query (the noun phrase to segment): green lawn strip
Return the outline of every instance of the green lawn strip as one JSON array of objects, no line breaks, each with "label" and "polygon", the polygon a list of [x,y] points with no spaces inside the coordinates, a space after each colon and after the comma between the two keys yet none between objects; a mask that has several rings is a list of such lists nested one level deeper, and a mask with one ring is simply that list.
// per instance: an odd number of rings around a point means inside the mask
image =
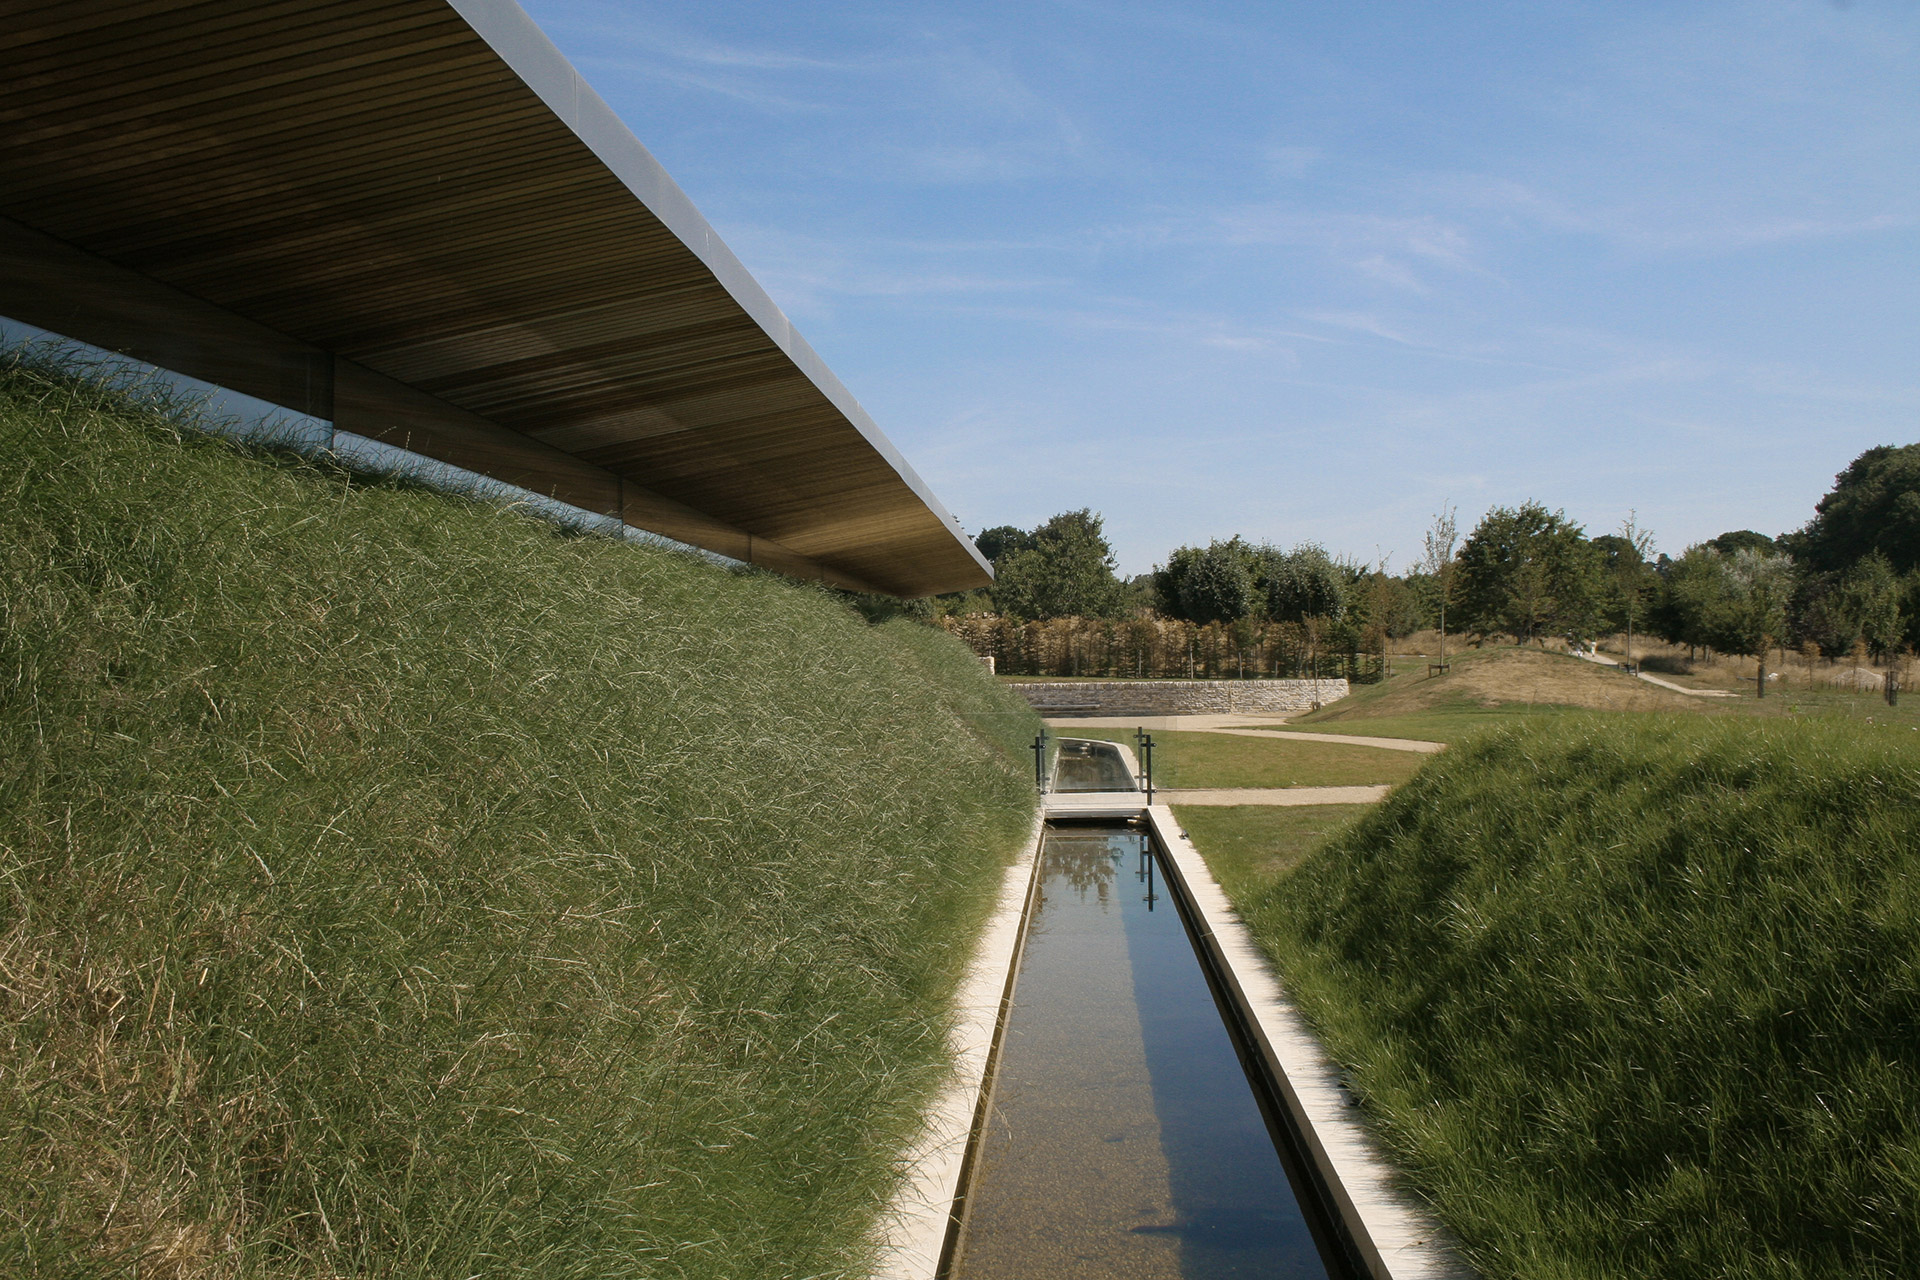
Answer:
[{"label": "green lawn strip", "polygon": [[1223,874],[1248,921],[1351,1080],[1415,1187],[1433,1202],[1488,1279],[1906,1276],[1920,1269],[1920,1054],[1920,749],[1902,735],[1861,735],[1845,725],[1643,714],[1548,719],[1477,737],[1434,759],[1422,773],[1261,890],[1256,872]]},{"label": "green lawn strip", "polygon": [[1297,865],[1334,832],[1340,831],[1364,814],[1368,806],[1346,805],[1282,806],[1176,806],[1172,809],[1181,828],[1189,836],[1228,895],[1235,902],[1250,900]]},{"label": "green lawn strip", "polygon": [[[1155,786],[1169,788],[1271,788],[1399,783],[1417,770],[1426,757],[1414,753],[1335,743],[1306,743],[1194,731],[1153,731]],[[1133,730],[1056,728],[1051,731],[1061,737],[1094,738],[1134,745]]]},{"label": "green lawn strip", "polygon": [[0,1273],[15,1275],[718,1277],[858,1274],[902,1149],[943,1072],[947,999],[1034,808],[1026,744],[1039,721],[955,641],[911,623],[872,627],[827,593],[671,551],[572,535],[508,510],[246,451],[180,426],[183,413],[18,364],[0,365],[0,1231]]},{"label": "green lawn strip", "polygon": [[1842,690],[1827,688],[1789,689],[1771,691],[1766,699],[1747,698],[1722,702],[1750,715],[1773,718],[1824,720],[1846,723],[1862,731],[1920,733],[1920,696],[1900,696],[1896,705],[1888,706],[1881,692]]}]

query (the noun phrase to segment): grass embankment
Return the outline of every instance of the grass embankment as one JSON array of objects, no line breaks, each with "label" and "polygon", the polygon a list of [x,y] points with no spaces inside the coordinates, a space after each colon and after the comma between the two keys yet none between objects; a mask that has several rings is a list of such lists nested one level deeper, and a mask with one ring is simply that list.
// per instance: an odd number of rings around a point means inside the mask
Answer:
[{"label": "grass embankment", "polygon": [[[1848,721],[1870,732],[1890,726],[1920,727],[1920,698],[1909,697],[1889,708],[1878,691],[1844,691],[1829,684],[1831,664],[1818,665],[1811,685],[1798,664],[1758,699],[1749,679],[1741,696],[1730,698],[1691,696],[1635,679],[1626,673],[1567,655],[1533,648],[1497,644],[1450,654],[1448,674],[1430,677],[1424,664],[1404,656],[1396,659],[1396,673],[1375,685],[1355,686],[1350,695],[1315,712],[1289,720],[1287,729],[1457,741],[1484,729],[1551,720],[1586,711],[1654,711],[1699,716],[1728,716]],[[1738,681],[1724,682],[1660,672],[1660,678],[1691,687],[1727,691],[1742,688]],[[1724,663],[1702,669],[1722,671]]]},{"label": "grass embankment", "polygon": [[1619,711],[1662,711],[1711,714],[1724,708],[1714,700],[1694,698],[1638,680],[1628,674],[1564,654],[1517,646],[1495,646],[1449,654],[1449,672],[1429,677],[1425,666],[1404,657],[1396,659],[1396,673],[1375,685],[1355,685],[1348,696],[1288,722],[1289,729],[1454,741],[1484,729],[1586,710]]},{"label": "grass embankment", "polygon": [[1920,1269],[1920,801],[1920,753],[1903,732],[1863,739],[1848,727],[1734,719],[1584,717],[1481,736],[1431,760],[1421,774],[1286,873],[1222,875],[1410,1174],[1490,1277],[1566,1280],[1607,1277],[1897,1277]]},{"label": "grass embankment", "polygon": [[[1270,788],[1391,784],[1409,778],[1427,757],[1406,751],[1332,743],[1302,742],[1198,731],[1153,731],[1156,788]],[[1055,726],[1049,731],[1058,736],[1121,742],[1134,749],[1133,731]]]},{"label": "grass embankment", "polygon": [[895,1157],[943,1070],[944,1003],[1034,804],[1023,748],[1038,725],[954,640],[906,623],[872,629],[826,594],[675,553],[560,533],[512,512],[243,453],[117,395],[15,364],[0,369],[0,1273],[55,1276],[817,1276],[857,1269]]}]

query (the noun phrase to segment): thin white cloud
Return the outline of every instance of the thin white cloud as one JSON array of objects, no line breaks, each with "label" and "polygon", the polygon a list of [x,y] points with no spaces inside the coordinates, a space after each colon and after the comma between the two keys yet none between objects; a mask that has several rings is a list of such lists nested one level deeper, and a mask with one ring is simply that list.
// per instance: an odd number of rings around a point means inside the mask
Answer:
[{"label": "thin white cloud", "polygon": [[1698,208],[1696,202],[1676,206],[1651,188],[1637,191],[1631,204],[1614,198],[1583,206],[1573,198],[1548,194],[1532,183],[1486,174],[1415,175],[1408,187],[1422,198],[1450,208],[1458,218],[1488,214],[1546,231],[1592,236],[1633,254],[1718,254],[1783,244],[1902,231],[1920,224],[1920,213],[1885,211],[1844,216],[1745,216],[1737,211]]},{"label": "thin white cloud", "polygon": [[1473,266],[1471,244],[1465,229],[1428,215],[1399,216],[1371,213],[1339,213],[1306,211],[1295,208],[1271,205],[1239,207],[1218,213],[1209,220],[1215,239],[1227,245],[1281,245],[1313,248],[1354,261],[1366,255],[1394,253],[1440,265],[1467,270]]},{"label": "thin white cloud", "polygon": [[1382,254],[1372,254],[1352,264],[1362,274],[1390,285],[1415,293],[1425,294],[1430,291],[1407,266]]},{"label": "thin white cloud", "polygon": [[578,60],[593,79],[610,83],[641,78],[723,98],[773,114],[832,113],[842,117],[836,151],[812,153],[810,162],[820,168],[889,181],[942,185],[996,183],[1083,169],[1099,164],[1098,151],[1074,115],[1019,74],[1008,58],[956,26],[913,31],[883,30],[866,45],[828,58],[806,49],[729,42],[646,21],[610,4],[575,11],[571,25],[592,35],[596,51]]},{"label": "thin white cloud", "polygon": [[1271,147],[1265,152],[1266,165],[1273,174],[1286,178],[1301,178],[1322,161],[1324,155],[1318,147],[1295,145],[1280,145]]},{"label": "thin white cloud", "polygon": [[580,66],[596,81],[611,80],[616,77],[643,75],[653,80],[726,98],[770,112],[785,114],[800,112],[822,113],[830,109],[824,102],[775,91],[744,78],[717,76],[664,63],[613,57],[578,59]]},{"label": "thin white cloud", "polygon": [[871,73],[886,66],[872,60],[826,59],[785,50],[757,49],[683,38],[670,40],[658,40],[655,45],[661,52],[686,61],[713,66],[758,71],[798,71],[832,73]]},{"label": "thin white cloud", "polygon": [[1612,232],[1616,239],[1641,249],[1658,252],[1727,253],[1800,241],[1823,240],[1910,229],[1920,224],[1920,215],[1883,213],[1851,218],[1768,218],[1750,221],[1731,220],[1702,225],[1642,226],[1627,225]]},{"label": "thin white cloud", "polygon": [[1315,323],[1338,329],[1362,333],[1394,343],[1409,346],[1422,346],[1426,345],[1390,328],[1376,316],[1369,313],[1332,311],[1316,311],[1303,314],[1303,318]]}]

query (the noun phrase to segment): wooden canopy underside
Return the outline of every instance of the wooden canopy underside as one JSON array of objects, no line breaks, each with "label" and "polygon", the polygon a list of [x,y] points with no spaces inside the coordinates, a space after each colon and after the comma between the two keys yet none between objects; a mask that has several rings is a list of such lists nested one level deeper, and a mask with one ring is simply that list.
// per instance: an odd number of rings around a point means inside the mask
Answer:
[{"label": "wooden canopy underside", "polygon": [[[496,454],[530,440],[539,456],[566,455],[639,497],[613,500],[633,522],[735,555],[739,534],[764,541],[842,581],[910,596],[985,584],[990,574],[965,535],[667,177],[509,0],[3,0],[8,30],[0,88],[0,215],[73,248],[335,357],[364,382],[361,370],[491,425]],[[441,455],[460,452],[457,429],[422,429]],[[392,396],[374,435],[408,430]]]}]

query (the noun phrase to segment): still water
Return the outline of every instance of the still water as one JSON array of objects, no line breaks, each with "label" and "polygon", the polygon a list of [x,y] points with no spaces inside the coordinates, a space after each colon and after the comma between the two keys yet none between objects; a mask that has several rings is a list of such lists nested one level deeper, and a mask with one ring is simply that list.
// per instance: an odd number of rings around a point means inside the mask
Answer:
[{"label": "still water", "polygon": [[1136,789],[1136,780],[1117,747],[1108,742],[1079,739],[1061,739],[1050,789],[1061,792],[1128,791]]},{"label": "still water", "polygon": [[1122,828],[1049,830],[1042,854],[1042,887],[1030,924],[998,1074],[993,1108],[969,1194],[970,1213],[952,1274],[960,1280],[1070,1280],[1078,1278],[1328,1277],[1174,904],[1143,854],[1140,834]]}]

